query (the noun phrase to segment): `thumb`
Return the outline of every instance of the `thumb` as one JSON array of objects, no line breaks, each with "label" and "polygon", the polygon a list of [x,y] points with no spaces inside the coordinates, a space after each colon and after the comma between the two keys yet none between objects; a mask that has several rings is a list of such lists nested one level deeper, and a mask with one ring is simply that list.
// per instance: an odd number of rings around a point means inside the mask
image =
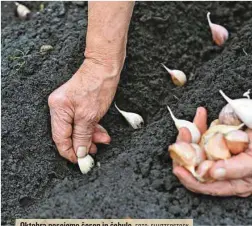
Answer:
[{"label": "thumb", "polygon": [[227,160],[221,160],[215,163],[211,169],[210,172],[211,177],[212,177],[217,180],[239,179],[246,177],[251,177],[252,175],[252,157],[249,153],[243,152],[238,155],[231,158]]},{"label": "thumb", "polygon": [[89,152],[92,142],[92,137],[94,130],[94,124],[91,122],[86,122],[86,121],[82,119],[74,122],[73,131],[72,135],[73,143],[74,150],[78,158],[81,158],[86,156]]}]

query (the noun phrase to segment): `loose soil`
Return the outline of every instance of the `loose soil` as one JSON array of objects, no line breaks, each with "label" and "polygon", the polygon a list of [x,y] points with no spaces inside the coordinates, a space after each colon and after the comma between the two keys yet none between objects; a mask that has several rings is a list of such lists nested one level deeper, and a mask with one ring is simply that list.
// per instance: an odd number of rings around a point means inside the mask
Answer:
[{"label": "loose soil", "polygon": [[[243,93],[252,87],[252,2],[137,2],[134,11],[129,33],[127,57],[115,99],[120,108],[141,114],[146,122],[143,129],[133,130],[112,105],[101,123],[109,132],[113,140],[109,146],[100,146],[96,159],[101,165],[87,175],[82,175],[77,167],[60,157],[51,138],[49,112],[47,102],[48,95],[70,78],[82,62],[87,24],[87,2],[82,6],[67,2],[46,2],[44,10],[39,10],[41,3],[24,2],[32,9],[33,14],[30,20],[22,21],[15,16],[13,2],[2,2],[2,129],[2,225],[13,225],[15,218],[35,217],[44,218],[193,218],[196,225],[245,225],[252,224],[252,197],[247,198],[229,197],[224,198],[195,194],[185,189],[172,173],[171,161],[166,148],[175,140],[176,130],[166,108],[168,103],[175,115],[188,120],[192,120],[197,107],[204,106],[209,110],[209,122],[217,117],[220,110],[225,103],[217,90],[222,89],[232,98],[241,97]],[[213,44],[206,17],[207,10],[211,12],[212,21],[223,25],[230,31],[230,38],[222,48]],[[185,87],[180,88],[173,85],[166,71],[159,64],[164,63],[169,67],[183,70],[188,75],[189,81]],[[55,48],[45,56],[39,53],[40,45],[49,44]]]}]

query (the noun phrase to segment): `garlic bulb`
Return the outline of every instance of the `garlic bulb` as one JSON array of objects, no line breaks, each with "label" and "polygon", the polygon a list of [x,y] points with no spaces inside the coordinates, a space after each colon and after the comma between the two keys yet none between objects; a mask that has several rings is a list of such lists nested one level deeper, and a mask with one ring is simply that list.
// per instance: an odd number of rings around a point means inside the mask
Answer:
[{"label": "garlic bulb", "polygon": [[168,68],[163,64],[161,62],[161,64],[167,71],[171,76],[173,83],[178,86],[183,86],[187,81],[186,75],[184,74],[185,73],[179,70],[172,70]]},{"label": "garlic bulb", "polygon": [[31,12],[27,7],[17,2],[15,2],[15,4],[17,7],[17,12],[18,16],[22,19],[26,19],[30,16],[29,15]]},{"label": "garlic bulb", "polygon": [[235,125],[233,126],[240,125],[242,123],[239,119],[234,110],[231,106],[232,105],[228,104],[224,106],[221,111],[219,115],[219,120],[220,124],[231,125]]},{"label": "garlic bulb", "polygon": [[194,148],[196,156],[196,166],[197,166],[202,162],[205,160],[206,160],[206,154],[204,150],[197,144],[193,143],[191,143],[191,146]]},{"label": "garlic bulb", "polygon": [[232,131],[226,134],[225,137],[226,143],[229,150],[232,154],[238,154],[244,151],[248,148],[249,142],[249,137],[247,133],[243,131],[239,130],[234,130],[236,131]]},{"label": "garlic bulb", "polygon": [[190,144],[185,142],[180,141],[170,145],[168,150],[170,153],[171,158],[178,164],[181,166],[185,167],[187,170],[191,172],[193,176],[197,177],[198,176],[195,171],[195,169],[197,162],[196,154],[194,149]]},{"label": "garlic bulb", "polygon": [[82,174],[86,174],[93,168],[94,164],[94,159],[90,156],[92,155],[86,155],[86,156],[82,158],[78,158],[78,164],[80,169],[82,173]]},{"label": "garlic bulb", "polygon": [[213,39],[215,43],[219,46],[223,45],[224,43],[228,38],[228,32],[226,28],[220,25],[212,23],[210,19],[210,12],[208,12],[207,15],[207,19],[211,30],[212,36]]},{"label": "garlic bulb", "polygon": [[198,143],[200,139],[200,137],[201,135],[199,130],[195,124],[189,121],[185,120],[177,119],[172,112],[169,106],[167,106],[168,110],[169,111],[172,118],[174,122],[176,127],[178,130],[183,127],[185,127],[190,131],[192,139],[192,143]]},{"label": "garlic bulb", "polygon": [[252,100],[250,99],[240,98],[242,99],[230,99],[227,95],[226,97],[225,93],[221,90],[219,91],[224,98],[231,106],[235,112],[236,114],[239,118],[247,127],[252,128]]},{"label": "garlic bulb", "polygon": [[142,127],[144,123],[144,122],[143,118],[139,115],[135,113],[128,112],[121,110],[117,107],[116,102],[115,105],[116,108],[122,115],[127,121],[134,129],[138,129]]},{"label": "garlic bulb", "polygon": [[231,157],[231,155],[225,141],[223,134],[219,133],[216,133],[211,137],[205,145],[204,147],[208,160],[218,160],[227,159]]}]

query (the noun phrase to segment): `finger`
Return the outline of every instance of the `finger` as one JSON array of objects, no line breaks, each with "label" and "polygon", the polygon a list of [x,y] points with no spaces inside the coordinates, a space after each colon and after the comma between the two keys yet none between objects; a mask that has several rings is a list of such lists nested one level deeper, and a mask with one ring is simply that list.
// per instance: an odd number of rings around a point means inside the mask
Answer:
[{"label": "finger", "polygon": [[73,144],[74,150],[76,153],[77,157],[81,158],[86,156],[89,152],[92,142],[92,138],[95,126],[95,124],[91,122],[88,122],[82,119],[78,120],[75,120],[74,123],[72,139],[73,139]]},{"label": "finger", "polygon": [[108,133],[106,129],[102,126],[98,124],[95,126],[95,128],[94,132]]},{"label": "finger", "polygon": [[201,133],[202,135],[207,129],[207,110],[203,107],[198,107],[196,113],[196,114],[193,121],[196,125]]},{"label": "finger", "polygon": [[107,133],[99,132],[95,132],[92,137],[92,142],[96,143],[100,143],[109,144],[111,142],[111,138]]},{"label": "finger", "polygon": [[96,154],[97,152],[97,146],[93,143],[92,142],[89,153],[92,154]]},{"label": "finger", "polygon": [[60,155],[74,163],[77,163],[77,159],[75,153],[73,149],[71,136],[72,134],[72,118],[64,111],[54,109],[50,109],[51,121],[52,133],[52,137],[56,145]]},{"label": "finger", "polygon": [[178,167],[174,168],[173,172],[178,178],[183,185],[188,189],[194,192],[204,194],[216,196],[229,196],[236,195],[236,193],[233,188],[231,184],[227,181],[219,181],[211,183],[201,183],[194,178],[189,171],[185,170],[183,167],[177,166]]},{"label": "finger", "polygon": [[186,128],[184,127],[179,129],[179,133],[177,137],[177,141],[183,141],[189,143],[191,143],[192,138],[191,135],[190,131]]},{"label": "finger", "polygon": [[217,180],[238,179],[246,177],[252,177],[252,156],[244,152],[238,155],[226,160],[221,160],[215,163],[211,169],[210,168],[210,173],[211,177]]}]

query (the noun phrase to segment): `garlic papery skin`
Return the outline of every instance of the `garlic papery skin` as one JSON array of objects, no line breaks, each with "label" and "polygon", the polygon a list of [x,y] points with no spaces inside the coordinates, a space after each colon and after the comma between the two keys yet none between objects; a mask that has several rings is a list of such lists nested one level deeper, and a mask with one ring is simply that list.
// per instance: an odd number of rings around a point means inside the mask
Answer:
[{"label": "garlic papery skin", "polygon": [[232,125],[236,126],[241,124],[242,123],[239,119],[234,110],[231,106],[232,105],[228,104],[224,106],[221,111],[219,115],[219,120],[220,124],[228,125]]},{"label": "garlic papery skin", "polygon": [[243,96],[248,98],[249,99],[250,99],[251,89],[248,89],[243,95]]},{"label": "garlic papery skin", "polygon": [[243,98],[239,99],[231,99],[221,90],[219,91],[223,97],[231,106],[241,121],[248,127],[252,129],[252,100],[250,99]]},{"label": "garlic papery skin", "polygon": [[167,67],[162,63],[161,64],[167,71],[171,76],[173,83],[177,86],[183,86],[187,81],[187,79],[185,73],[179,70],[172,70]]},{"label": "garlic papery skin", "polygon": [[202,162],[205,160],[206,160],[206,154],[204,150],[197,144],[193,143],[191,143],[191,146],[194,148],[196,156],[196,166],[197,166]]},{"label": "garlic papery skin", "polygon": [[168,110],[169,111],[173,121],[174,121],[175,125],[178,130],[183,127],[185,127],[190,131],[192,139],[192,143],[198,143],[200,139],[201,135],[199,130],[195,124],[189,121],[180,119],[177,119],[172,112],[169,106],[167,106]]},{"label": "garlic papery skin", "polygon": [[226,28],[220,25],[212,23],[210,17],[210,12],[208,12],[207,15],[207,19],[211,30],[212,36],[213,39],[215,43],[219,46],[223,45],[228,38],[228,32]]},{"label": "garlic papery skin", "polygon": [[209,127],[215,126],[220,124],[220,123],[219,119],[216,119],[212,121]]},{"label": "garlic papery skin", "polygon": [[195,170],[197,159],[195,151],[193,147],[188,143],[180,141],[179,141],[175,143],[171,145],[170,145],[168,150],[170,153],[171,158],[179,165],[184,167],[189,171],[191,172],[193,176],[197,177]]},{"label": "garlic papery skin", "polygon": [[208,160],[220,160],[229,159],[231,156],[231,154],[226,144],[224,137],[224,135],[220,133],[216,133],[211,137],[205,145],[204,147]]},{"label": "garlic papery skin", "polygon": [[121,110],[117,107],[116,102],[115,105],[116,108],[122,115],[126,120],[134,129],[138,129],[142,127],[144,123],[144,121],[142,117],[138,114],[130,112],[128,112]]},{"label": "garlic papery skin", "polygon": [[93,168],[94,164],[94,160],[90,155],[86,155],[86,156],[82,158],[78,158],[78,164],[80,169],[82,173],[82,174],[86,174]]},{"label": "garlic papery skin", "polygon": [[27,7],[17,2],[15,2],[15,4],[17,7],[17,12],[18,16],[22,19],[27,19],[29,15],[31,12]]},{"label": "garlic papery skin", "polygon": [[249,137],[247,133],[243,131],[239,130],[235,130],[237,131],[232,131],[226,134],[225,137],[226,143],[229,150],[232,154],[238,154],[244,151],[248,148],[249,142]]},{"label": "garlic papery skin", "polygon": [[229,132],[241,129],[244,125],[245,124],[241,124],[237,126],[225,125],[215,125],[209,128],[202,136],[200,141],[200,145],[203,149],[204,146],[213,135],[217,133],[226,134]]},{"label": "garlic papery skin", "polygon": [[213,165],[214,163],[214,161],[210,160],[206,160],[202,162],[198,167],[196,171],[198,176],[197,180],[198,179],[200,179],[201,182],[206,182],[213,181],[213,180],[210,175],[209,171]]}]

